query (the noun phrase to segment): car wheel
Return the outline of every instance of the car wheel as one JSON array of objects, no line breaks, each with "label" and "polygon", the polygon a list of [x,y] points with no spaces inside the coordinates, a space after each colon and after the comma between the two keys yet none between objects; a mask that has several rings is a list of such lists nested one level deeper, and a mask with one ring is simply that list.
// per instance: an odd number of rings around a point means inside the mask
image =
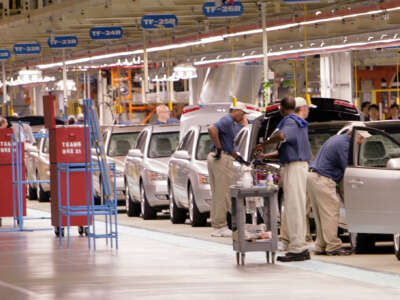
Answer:
[{"label": "car wheel", "polygon": [[394,234],[394,246],[395,254],[398,260],[400,260],[400,233],[396,233],[398,234]]},{"label": "car wheel", "polygon": [[50,192],[47,192],[43,191],[43,190],[40,184],[38,186],[38,190],[37,195],[38,193],[38,198],[39,202],[49,202],[50,200]]},{"label": "car wheel", "polygon": [[142,217],[144,220],[155,219],[156,217],[156,210],[149,205],[144,188],[142,184],[140,186],[141,205],[141,213]]},{"label": "car wheel", "polygon": [[172,189],[169,185],[169,190],[168,188],[169,194],[169,205],[170,215],[170,219],[173,224],[181,224],[185,223],[187,212],[186,213],[185,209],[179,208],[176,204]]},{"label": "car wheel", "polygon": [[29,183],[28,190],[28,196],[30,200],[37,200],[38,198],[37,189],[34,185],[30,184]]},{"label": "car wheel", "polygon": [[375,239],[374,235],[370,234],[362,233],[349,233],[350,237],[350,243],[354,253],[360,254],[363,253],[368,253],[372,251],[375,246]]},{"label": "car wheel", "polygon": [[136,202],[133,202],[129,194],[129,189],[127,184],[125,184],[125,193],[126,207],[127,215],[130,217],[135,217],[140,216],[141,210],[140,203]]},{"label": "car wheel", "polygon": [[189,210],[189,216],[192,227],[196,227],[205,226],[207,225],[207,214],[203,213],[200,212],[198,208],[196,203],[194,194],[191,185],[189,185],[188,190]]}]

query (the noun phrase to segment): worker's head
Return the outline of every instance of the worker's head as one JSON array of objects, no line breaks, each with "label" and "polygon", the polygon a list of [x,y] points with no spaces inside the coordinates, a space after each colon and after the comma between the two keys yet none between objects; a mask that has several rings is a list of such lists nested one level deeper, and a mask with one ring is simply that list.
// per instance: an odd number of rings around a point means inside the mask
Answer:
[{"label": "worker's head", "polygon": [[307,119],[309,115],[310,109],[310,107],[315,107],[315,105],[308,105],[307,101],[304,98],[300,97],[296,97],[295,100],[295,114],[304,119]]},{"label": "worker's head", "polygon": [[288,97],[284,97],[280,102],[280,111],[282,116],[285,116],[290,114],[293,113],[296,107],[296,103],[294,98],[291,96],[286,96]]},{"label": "worker's head", "polygon": [[7,119],[1,116],[0,117],[0,128],[6,128],[8,127],[8,123]]},{"label": "worker's head", "polygon": [[[364,141],[370,137],[371,137],[371,134],[367,131],[361,130],[357,130],[357,133],[355,137],[355,142],[359,145],[361,145]],[[353,133],[353,129],[351,127],[347,132],[347,134],[351,137]]]},{"label": "worker's head", "polygon": [[399,117],[399,106],[395,103],[393,103],[390,107],[390,115],[392,119],[396,119],[396,121]]},{"label": "worker's head", "polygon": [[245,116],[246,113],[247,115],[247,109],[245,103],[241,102],[238,101],[237,103],[236,101],[236,105],[231,105],[230,109],[230,113],[235,121],[240,124],[243,120]]},{"label": "worker's head", "polygon": [[170,111],[168,107],[166,105],[162,104],[162,105],[157,106],[156,111],[158,118],[159,121],[163,122],[167,122],[170,117]]},{"label": "worker's head", "polygon": [[368,109],[370,105],[370,103],[366,101],[362,103],[361,108],[362,113],[366,116],[368,116]]},{"label": "worker's head", "polygon": [[375,104],[373,104],[369,106],[368,111],[370,120],[373,121],[379,120],[379,107]]}]

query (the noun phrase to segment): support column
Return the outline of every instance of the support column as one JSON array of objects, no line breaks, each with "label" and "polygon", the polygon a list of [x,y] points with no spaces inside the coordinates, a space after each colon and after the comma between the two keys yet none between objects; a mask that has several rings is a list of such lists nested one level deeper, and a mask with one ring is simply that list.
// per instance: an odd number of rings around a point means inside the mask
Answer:
[{"label": "support column", "polygon": [[[268,75],[269,71],[268,62],[268,38],[266,29],[267,7],[267,3],[263,2],[262,4],[261,2],[262,21],[263,37],[263,60],[264,66],[263,70],[264,80],[264,84],[265,86],[268,81]],[[264,91],[264,104],[265,108],[269,103],[270,101],[270,95],[271,91],[269,86],[268,85],[265,87],[263,87]]]},{"label": "support column", "polygon": [[147,102],[147,98],[146,96],[149,90],[148,85],[148,76],[149,78],[148,71],[148,58],[147,47],[147,43],[145,31],[143,31],[144,49],[144,78],[143,82],[144,96],[143,100],[146,104]]},{"label": "support column", "polygon": [[2,63],[2,75],[3,93],[3,101],[2,106],[3,104],[2,114],[5,115],[5,111],[7,100],[7,87],[6,78],[5,65],[3,61]]},{"label": "support column", "polygon": [[324,54],[320,56],[320,81],[321,97],[335,98],[340,99],[347,100],[353,102],[353,79],[352,56],[351,52],[341,52],[343,53]]},{"label": "support column", "polygon": [[62,53],[63,63],[63,98],[62,105],[59,107],[63,109],[60,109],[60,111],[63,117],[66,116],[65,108],[68,104],[67,84],[67,73],[65,61],[65,50],[64,48]]}]

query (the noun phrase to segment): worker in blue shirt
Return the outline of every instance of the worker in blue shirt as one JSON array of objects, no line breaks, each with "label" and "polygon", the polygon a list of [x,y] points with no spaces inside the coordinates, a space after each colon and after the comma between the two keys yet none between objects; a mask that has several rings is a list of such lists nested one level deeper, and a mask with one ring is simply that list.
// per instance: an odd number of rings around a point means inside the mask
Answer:
[{"label": "worker in blue shirt", "polygon": [[221,118],[220,120],[208,128],[209,134],[213,143],[212,149],[207,158],[209,177],[209,182],[211,187],[212,197],[212,202],[210,212],[212,226],[215,230],[210,234],[215,237],[229,237],[233,234],[227,225],[227,215],[231,208],[230,189],[233,179],[233,158],[242,163],[247,164],[236,150],[234,146],[234,138],[237,131],[237,123],[241,123],[246,113],[246,108],[245,104],[241,102],[237,102],[236,106],[232,106],[229,113]]},{"label": "worker in blue shirt", "polygon": [[178,119],[170,117],[171,113],[169,109],[166,105],[162,104],[162,105],[157,106],[156,111],[158,118],[154,123],[153,121],[153,125],[172,124],[177,124],[181,122]]},{"label": "worker in blue shirt", "polygon": [[281,165],[281,175],[285,206],[282,215],[282,221],[287,231],[288,244],[287,247],[288,252],[283,256],[279,256],[278,260],[283,262],[302,261],[310,259],[310,255],[306,245],[306,184],[308,169],[308,163],[311,159],[311,152],[308,137],[308,123],[301,117],[295,114],[296,102],[293,97],[286,97],[281,100],[280,108],[283,118],[277,127],[277,131],[268,139],[264,143],[257,146],[257,152],[263,149],[266,144],[270,144],[281,143],[277,151],[265,154],[261,154],[261,158],[268,159],[279,157]]},{"label": "worker in blue shirt", "polygon": [[[307,189],[311,202],[314,219],[315,219],[317,234],[315,246],[315,254],[320,255],[350,255],[352,251],[342,248],[342,243],[337,234],[339,222],[339,217],[340,201],[337,195],[336,188],[337,183],[340,183],[344,175],[345,170],[348,165],[351,135],[351,129],[347,133],[333,136],[325,142],[310,165],[310,169],[307,179]],[[371,135],[366,131],[358,131],[356,138],[356,143],[360,144]]]}]

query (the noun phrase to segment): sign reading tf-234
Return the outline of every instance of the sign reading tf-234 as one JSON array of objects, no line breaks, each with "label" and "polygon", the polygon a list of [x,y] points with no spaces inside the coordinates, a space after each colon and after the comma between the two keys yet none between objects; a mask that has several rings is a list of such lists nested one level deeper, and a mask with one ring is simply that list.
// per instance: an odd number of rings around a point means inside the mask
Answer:
[{"label": "sign reading tf-234", "polygon": [[115,39],[121,39],[123,34],[123,29],[120,27],[94,27],[90,29],[90,35],[91,39],[96,40]]},{"label": "sign reading tf-234", "polygon": [[13,46],[13,50],[16,55],[25,55],[36,54],[40,54],[41,50],[42,49],[40,44],[38,43],[30,43],[26,44],[16,44]]},{"label": "sign reading tf-234", "polygon": [[169,14],[165,15],[149,15],[143,16],[141,20],[141,24],[143,29],[158,29],[163,27],[169,29],[174,28],[177,26],[178,22],[176,15],[172,15]]},{"label": "sign reading tf-234", "polygon": [[205,2],[203,5],[203,12],[205,16],[210,18],[217,17],[235,17],[240,16],[242,15],[244,10],[243,5],[240,1],[235,1],[230,5],[225,3],[225,4],[218,6],[217,6],[215,2]]},{"label": "sign reading tf-234", "polygon": [[77,46],[78,44],[78,38],[75,36],[58,36],[54,37],[50,37],[48,40],[48,44],[50,48],[73,48]]}]

